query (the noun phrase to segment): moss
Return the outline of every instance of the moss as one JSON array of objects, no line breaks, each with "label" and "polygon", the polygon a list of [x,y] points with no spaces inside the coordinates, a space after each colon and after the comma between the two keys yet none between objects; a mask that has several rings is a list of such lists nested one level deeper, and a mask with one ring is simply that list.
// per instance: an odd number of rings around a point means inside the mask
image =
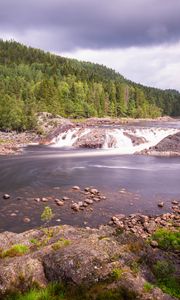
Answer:
[{"label": "moss", "polygon": [[152,236],[151,238],[154,240],[155,240],[158,242],[159,248],[163,249],[164,250],[180,250],[180,231],[175,232],[175,231],[164,229],[158,229]]},{"label": "moss", "polygon": [[124,288],[108,289],[106,284],[100,283],[88,288],[85,286],[64,286],[58,283],[51,283],[46,288],[42,289],[34,288],[30,290],[25,293],[16,293],[10,295],[3,298],[3,300],[64,300],[102,300],[136,300],[136,294],[125,289]]},{"label": "moss", "polygon": [[1,255],[2,258],[6,257],[10,257],[19,256],[23,255],[29,252],[29,247],[25,245],[21,244],[18,244],[14,245],[10,248],[2,252]]},{"label": "moss", "polygon": [[164,260],[162,261],[158,261],[153,267],[153,272],[156,277],[157,281],[157,286],[161,288],[164,292],[170,294],[170,295],[179,299],[180,299],[180,282],[179,278],[176,277],[175,273],[175,269],[171,262]]},{"label": "moss", "polygon": [[144,285],[144,292],[148,292],[146,293],[150,292],[151,292],[151,291],[154,287],[154,285],[150,284],[152,283],[146,282]]},{"label": "moss", "polygon": [[114,268],[112,271],[111,275],[114,280],[118,280],[121,279],[123,274],[124,270],[120,268]]},{"label": "moss", "polygon": [[69,240],[62,238],[61,239],[57,241],[57,242],[52,245],[53,250],[55,250],[55,251],[63,247],[65,247],[69,245],[70,245],[71,242]]}]

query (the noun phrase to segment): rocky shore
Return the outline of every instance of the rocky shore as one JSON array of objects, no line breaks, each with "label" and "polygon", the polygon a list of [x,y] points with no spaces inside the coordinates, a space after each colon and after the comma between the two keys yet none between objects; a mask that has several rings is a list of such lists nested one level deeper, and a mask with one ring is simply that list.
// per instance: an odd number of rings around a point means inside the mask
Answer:
[{"label": "rocky shore", "polygon": [[[168,300],[176,298],[165,293],[158,287],[158,279],[161,274],[159,267],[164,264],[172,270],[171,277],[178,281],[178,271],[179,263],[177,251],[170,250],[166,251],[146,240],[124,230],[120,231],[118,227],[102,226],[98,229],[84,228],[77,228],[65,225],[57,227],[35,229],[19,234],[8,232],[0,233],[0,247],[1,251],[0,268],[0,291],[1,299],[5,299],[5,295],[18,290],[24,292],[35,285],[44,288],[50,282],[57,282],[62,285],[66,285],[66,290],[74,289],[76,292],[81,286],[81,291],[85,291],[89,294],[93,293],[95,288],[96,296],[92,299],[98,299],[98,293],[105,293],[109,292],[119,294],[119,299]],[[21,252],[17,249],[25,249]]]},{"label": "rocky shore", "polygon": [[33,143],[36,139],[37,138],[37,134],[32,132],[28,132],[18,133],[14,131],[12,132],[1,132],[0,130],[0,155],[6,155],[17,154],[22,152],[22,147],[27,146],[25,145]]},{"label": "rocky shore", "polygon": [[177,133],[169,136],[165,138],[159,143],[155,146],[141,152],[143,154],[159,156],[180,156],[180,132]]}]

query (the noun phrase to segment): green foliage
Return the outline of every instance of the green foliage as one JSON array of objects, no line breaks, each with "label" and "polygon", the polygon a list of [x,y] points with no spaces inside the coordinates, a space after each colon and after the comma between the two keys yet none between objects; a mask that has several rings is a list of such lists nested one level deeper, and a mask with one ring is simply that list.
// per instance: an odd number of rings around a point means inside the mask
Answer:
[{"label": "green foliage", "polygon": [[180,250],[180,232],[177,231],[177,232],[166,229],[159,229],[152,235],[152,239],[157,241],[160,248],[166,250]]},{"label": "green foliage", "polygon": [[41,215],[41,220],[47,223],[48,222],[50,222],[53,217],[53,213],[51,208],[47,206],[46,206],[43,211]]},{"label": "green foliage", "polygon": [[86,287],[82,287],[68,286],[66,287],[57,283],[53,283],[49,285],[44,289],[32,289],[27,292],[22,294],[18,293],[4,298],[4,300],[64,300],[93,300],[91,299],[98,300],[126,300],[124,299],[133,300],[137,300],[135,293],[131,292],[124,288],[107,289],[105,285],[101,284],[96,284],[98,285],[93,286],[89,289]]},{"label": "green foliage", "polygon": [[114,268],[112,271],[112,277],[114,280],[118,280],[121,279],[124,271],[120,268]]},{"label": "green foliage", "polygon": [[164,260],[162,261],[158,261],[153,267],[153,272],[157,279],[157,284],[164,292],[169,294],[179,299],[180,299],[180,282],[179,278],[176,277],[175,270],[174,266],[168,261]]},{"label": "green foliage", "polygon": [[20,294],[20,293],[6,297],[5,300],[61,300],[65,299],[64,297],[64,293],[60,285],[55,283],[51,283],[53,284],[48,285],[48,287],[43,289],[32,289],[30,290],[26,293]]},{"label": "green foliage", "polygon": [[0,39],[0,129],[9,130],[15,129],[16,130],[35,129],[37,125],[35,116],[37,112],[44,111],[59,114],[65,117],[80,118],[111,116],[114,117],[125,117],[127,116],[136,118],[157,117],[163,114],[176,115],[180,115],[180,93],[173,90],[167,90],[163,91],[159,89],[145,87],[127,80],[114,71],[101,65],[83,62],[49,54],[37,49],[29,48],[13,41],[5,42]]},{"label": "green foliage", "polygon": [[154,287],[151,283],[147,282],[144,284],[144,292],[151,292],[151,291]]},{"label": "green foliage", "polygon": [[69,240],[62,238],[60,239],[52,245],[53,250],[55,250],[55,251],[63,247],[65,247],[69,245],[70,245],[71,242]]},{"label": "green foliage", "polygon": [[10,257],[19,256],[23,255],[29,252],[29,247],[25,245],[21,244],[17,244],[15,245],[14,245],[10,248],[6,250],[1,252],[1,256],[2,258],[6,257]]}]

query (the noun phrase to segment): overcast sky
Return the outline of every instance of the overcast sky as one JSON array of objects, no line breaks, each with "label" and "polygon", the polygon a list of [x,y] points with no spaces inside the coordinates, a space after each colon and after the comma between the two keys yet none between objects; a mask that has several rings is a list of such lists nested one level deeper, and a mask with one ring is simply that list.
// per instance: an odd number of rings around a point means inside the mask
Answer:
[{"label": "overcast sky", "polygon": [[165,88],[170,88],[180,90],[180,78],[179,74],[180,68],[180,0],[0,0],[0,37],[4,39],[14,39],[26,44],[66,56],[99,63],[109,66],[118,71],[127,78],[147,85]]}]

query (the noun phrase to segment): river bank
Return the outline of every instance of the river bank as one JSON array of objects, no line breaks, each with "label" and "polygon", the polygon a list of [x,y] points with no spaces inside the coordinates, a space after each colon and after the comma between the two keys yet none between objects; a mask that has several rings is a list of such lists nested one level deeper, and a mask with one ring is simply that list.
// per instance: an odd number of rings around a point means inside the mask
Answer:
[{"label": "river bank", "polygon": [[146,300],[164,300],[179,299],[180,295],[180,291],[178,282],[179,274],[179,263],[178,252],[180,248],[180,242],[178,234],[178,229],[159,230],[151,234],[148,239],[144,239],[126,231],[118,226],[102,226],[98,229],[88,228],[79,228],[65,225],[54,227],[35,229],[19,234],[8,232],[0,233],[0,244],[1,250],[0,257],[0,291],[1,299],[6,299],[6,295],[17,292],[25,293],[32,287],[39,287],[44,288],[50,283],[56,282],[60,287],[59,293],[63,291],[65,298],[62,299],[102,299],[126,299],[133,300],[137,299]]}]

